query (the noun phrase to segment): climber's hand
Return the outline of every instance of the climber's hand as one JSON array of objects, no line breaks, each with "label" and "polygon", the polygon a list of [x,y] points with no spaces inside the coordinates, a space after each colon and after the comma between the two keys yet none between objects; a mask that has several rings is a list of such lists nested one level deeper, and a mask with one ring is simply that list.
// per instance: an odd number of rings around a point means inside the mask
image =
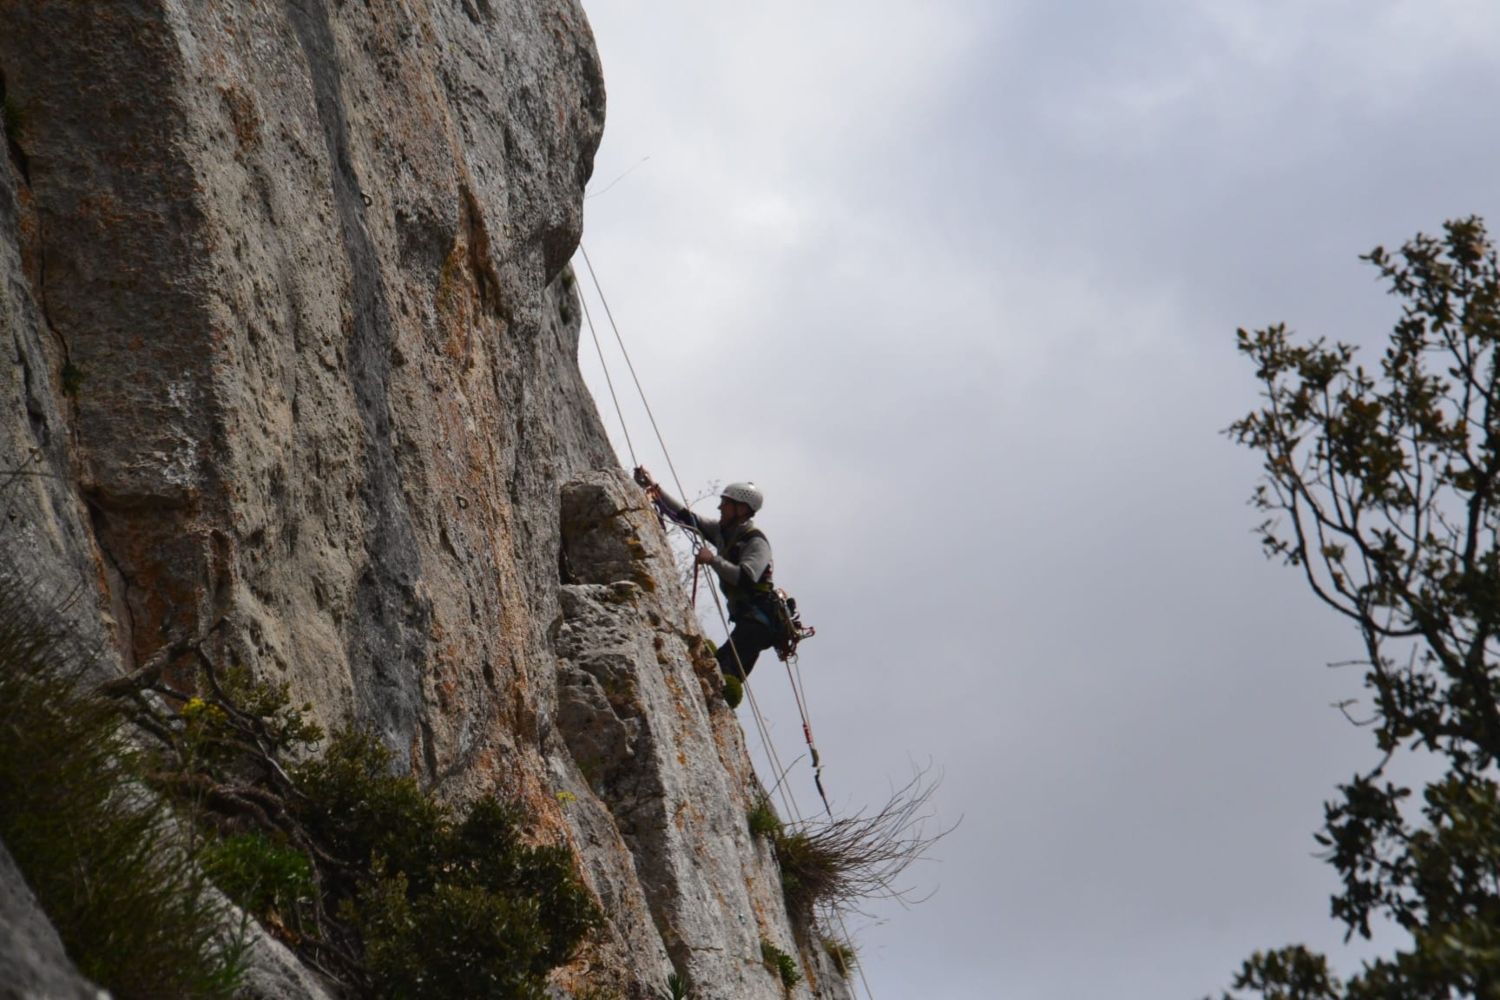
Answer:
[{"label": "climber's hand", "polygon": [[634,471],[634,479],[636,483],[644,488],[650,489],[655,486],[654,480],[646,468],[642,466],[637,466]]},{"label": "climber's hand", "polygon": [[701,545],[695,554],[694,559],[696,563],[706,565],[712,563],[715,557],[714,554],[708,545]]}]

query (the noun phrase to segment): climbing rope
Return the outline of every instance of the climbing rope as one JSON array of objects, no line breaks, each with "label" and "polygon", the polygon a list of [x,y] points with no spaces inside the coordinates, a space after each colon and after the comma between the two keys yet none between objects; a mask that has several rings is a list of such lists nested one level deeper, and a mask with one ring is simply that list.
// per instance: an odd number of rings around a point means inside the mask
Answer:
[{"label": "climbing rope", "polygon": [[[680,496],[687,495],[671,459],[669,451],[623,339],[586,248],[580,243],[580,250],[590,277],[647,414]],[[731,647],[767,756],[781,778],[786,773],[777,754],[737,650],[731,641]],[[580,294],[585,319],[588,324],[625,437],[634,467],[639,465],[622,411],[587,304]],[[803,730],[813,756],[815,784],[830,816],[831,810],[821,780],[821,759],[813,743],[803,695],[794,678],[793,688],[803,726]],[[710,587],[716,610],[727,635],[730,630],[728,621],[716,590]],[[783,792],[791,811],[799,823],[803,817],[787,792]],[[689,537],[695,557],[703,542],[695,532],[690,532]],[[784,788],[784,782],[777,782]]]},{"label": "climbing rope", "polygon": [[[618,328],[609,305],[586,250],[580,242],[580,249],[593,284],[604,308],[617,342],[647,414],[678,491],[678,496],[686,499],[687,495],[677,474],[668,450]],[[632,453],[632,466],[638,466]],[[603,360],[601,351],[601,365]]]},{"label": "climbing rope", "polygon": [[784,779],[790,769],[783,765],[776,750],[774,741],[770,737],[769,727],[760,708],[737,648],[728,637],[730,629],[718,591],[711,586],[710,590],[716,611],[726,632],[726,641],[729,645],[739,672],[739,678],[746,698],[750,704],[752,713],[763,747],[777,777],[775,785],[790,816],[799,824],[803,823],[803,817],[793,794]]},{"label": "climbing rope", "polygon": [[627,448],[630,454],[633,466],[638,464],[630,437],[627,424],[615,390],[591,316],[584,297],[580,294],[579,301],[583,309],[584,316],[594,343],[612,400],[627,444]]},{"label": "climbing rope", "polygon": [[[632,377],[667,463],[679,496],[687,496],[632,362],[588,254],[580,244],[585,264]],[[763,748],[779,779],[787,773],[776,752],[774,743],[739,659],[738,650],[731,647],[740,670],[744,690],[751,704],[752,713]],[[580,295],[585,321],[589,327],[631,458],[633,467],[639,465],[624,416],[591,314],[584,297]],[[801,823],[802,815],[783,780],[777,782],[785,809]],[[695,557],[699,548],[705,543],[696,532],[687,531],[683,525]],[[709,588],[714,597],[715,606],[727,635],[729,627],[716,590]],[[695,560],[695,592],[698,565]]]},{"label": "climbing rope", "polygon": [[822,765],[820,755],[815,745],[801,679],[799,657],[794,653],[783,661],[787,667],[788,677],[798,708],[802,723],[803,734],[809,750],[815,785],[823,802],[827,814],[831,820],[833,815],[821,778]]},{"label": "climbing rope", "polygon": [[[763,749],[777,776],[772,793],[778,792],[789,816],[799,825],[805,825],[804,817],[785,779],[790,770],[782,764],[737,649],[729,639],[730,625],[717,589],[710,586],[709,591],[735,661]],[[580,250],[591,279],[653,429],[679,496],[687,497],[666,444],[587,251],[580,242]],[[829,817],[833,815],[822,780],[822,760],[814,742],[798,658],[794,652],[784,659],[809,751],[815,785]],[[579,297],[625,438],[633,467],[639,465],[602,348],[584,297]],[[695,555],[706,542],[699,533],[678,524],[688,538],[694,557],[693,601],[695,605],[699,568]],[[839,906],[831,906],[831,911],[845,940],[852,941]],[[869,1000],[875,1000],[861,965],[855,965],[859,979]]]}]

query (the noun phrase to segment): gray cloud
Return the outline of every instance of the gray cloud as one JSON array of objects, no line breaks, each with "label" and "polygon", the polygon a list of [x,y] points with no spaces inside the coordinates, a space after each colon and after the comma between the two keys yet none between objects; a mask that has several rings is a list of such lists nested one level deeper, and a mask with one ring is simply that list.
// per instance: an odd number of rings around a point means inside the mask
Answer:
[{"label": "gray cloud", "polygon": [[[765,485],[779,572],[819,629],[802,662],[831,792],[845,809],[878,801],[917,759],[942,767],[941,820],[965,819],[915,881],[941,891],[911,912],[887,907],[860,935],[872,984],[880,997],[1198,997],[1221,986],[1250,949],[1303,939],[1356,963],[1325,914],[1333,879],[1312,856],[1321,800],[1371,754],[1328,704],[1358,692],[1356,675],[1322,667],[1352,654],[1355,638],[1258,553],[1245,500],[1258,470],[1218,432],[1255,402],[1250,370],[1233,354],[1233,328],[1284,319],[1303,331],[1374,343],[1394,311],[1356,254],[1472,211],[1496,217],[1500,14],[1481,2],[935,4],[589,5],[609,84],[610,117],[593,190],[631,173],[587,204],[586,240],[687,486],[749,476]],[[795,710],[774,660],[754,676],[783,761],[803,752]],[[664,473],[642,412],[626,412],[643,461]],[[817,800],[801,770],[793,784],[806,810]]]}]

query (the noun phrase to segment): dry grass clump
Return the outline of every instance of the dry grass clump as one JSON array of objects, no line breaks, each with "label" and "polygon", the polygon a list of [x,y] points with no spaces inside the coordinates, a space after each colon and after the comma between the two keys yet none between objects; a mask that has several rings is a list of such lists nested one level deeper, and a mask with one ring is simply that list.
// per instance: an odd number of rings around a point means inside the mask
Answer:
[{"label": "dry grass clump", "polygon": [[930,800],[939,784],[925,771],[918,771],[908,783],[895,791],[881,809],[804,825],[772,835],[782,873],[783,887],[790,914],[805,926],[810,926],[816,909],[857,909],[862,900],[893,899],[906,903],[918,902],[898,879],[953,827],[928,834]]},{"label": "dry grass clump", "polygon": [[825,952],[829,957],[839,975],[847,979],[852,973],[857,963],[857,951],[851,943],[838,938],[824,937],[821,943]]}]

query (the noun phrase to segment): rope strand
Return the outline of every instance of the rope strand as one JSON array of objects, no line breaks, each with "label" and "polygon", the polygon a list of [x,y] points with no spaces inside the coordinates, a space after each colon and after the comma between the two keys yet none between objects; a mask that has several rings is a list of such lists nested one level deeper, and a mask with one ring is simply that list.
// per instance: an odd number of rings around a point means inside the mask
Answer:
[{"label": "rope strand", "polygon": [[585,247],[580,241],[579,247],[597,293],[603,306],[632,378],[637,389],[678,491],[678,495],[686,501],[687,495],[678,476],[662,435],[633,365],[610,308]]},{"label": "rope strand", "polygon": [[579,299],[591,336],[596,347],[600,362],[613,403],[625,437],[633,466],[638,465],[626,422],[605,361],[601,346],[584,297],[580,294]]},{"label": "rope strand", "polygon": [[784,661],[786,666],[790,683],[802,722],[805,740],[809,748],[811,763],[814,773],[814,782],[829,818],[833,818],[832,810],[821,779],[822,763],[820,754],[815,745],[800,674],[800,658],[794,653]]}]

